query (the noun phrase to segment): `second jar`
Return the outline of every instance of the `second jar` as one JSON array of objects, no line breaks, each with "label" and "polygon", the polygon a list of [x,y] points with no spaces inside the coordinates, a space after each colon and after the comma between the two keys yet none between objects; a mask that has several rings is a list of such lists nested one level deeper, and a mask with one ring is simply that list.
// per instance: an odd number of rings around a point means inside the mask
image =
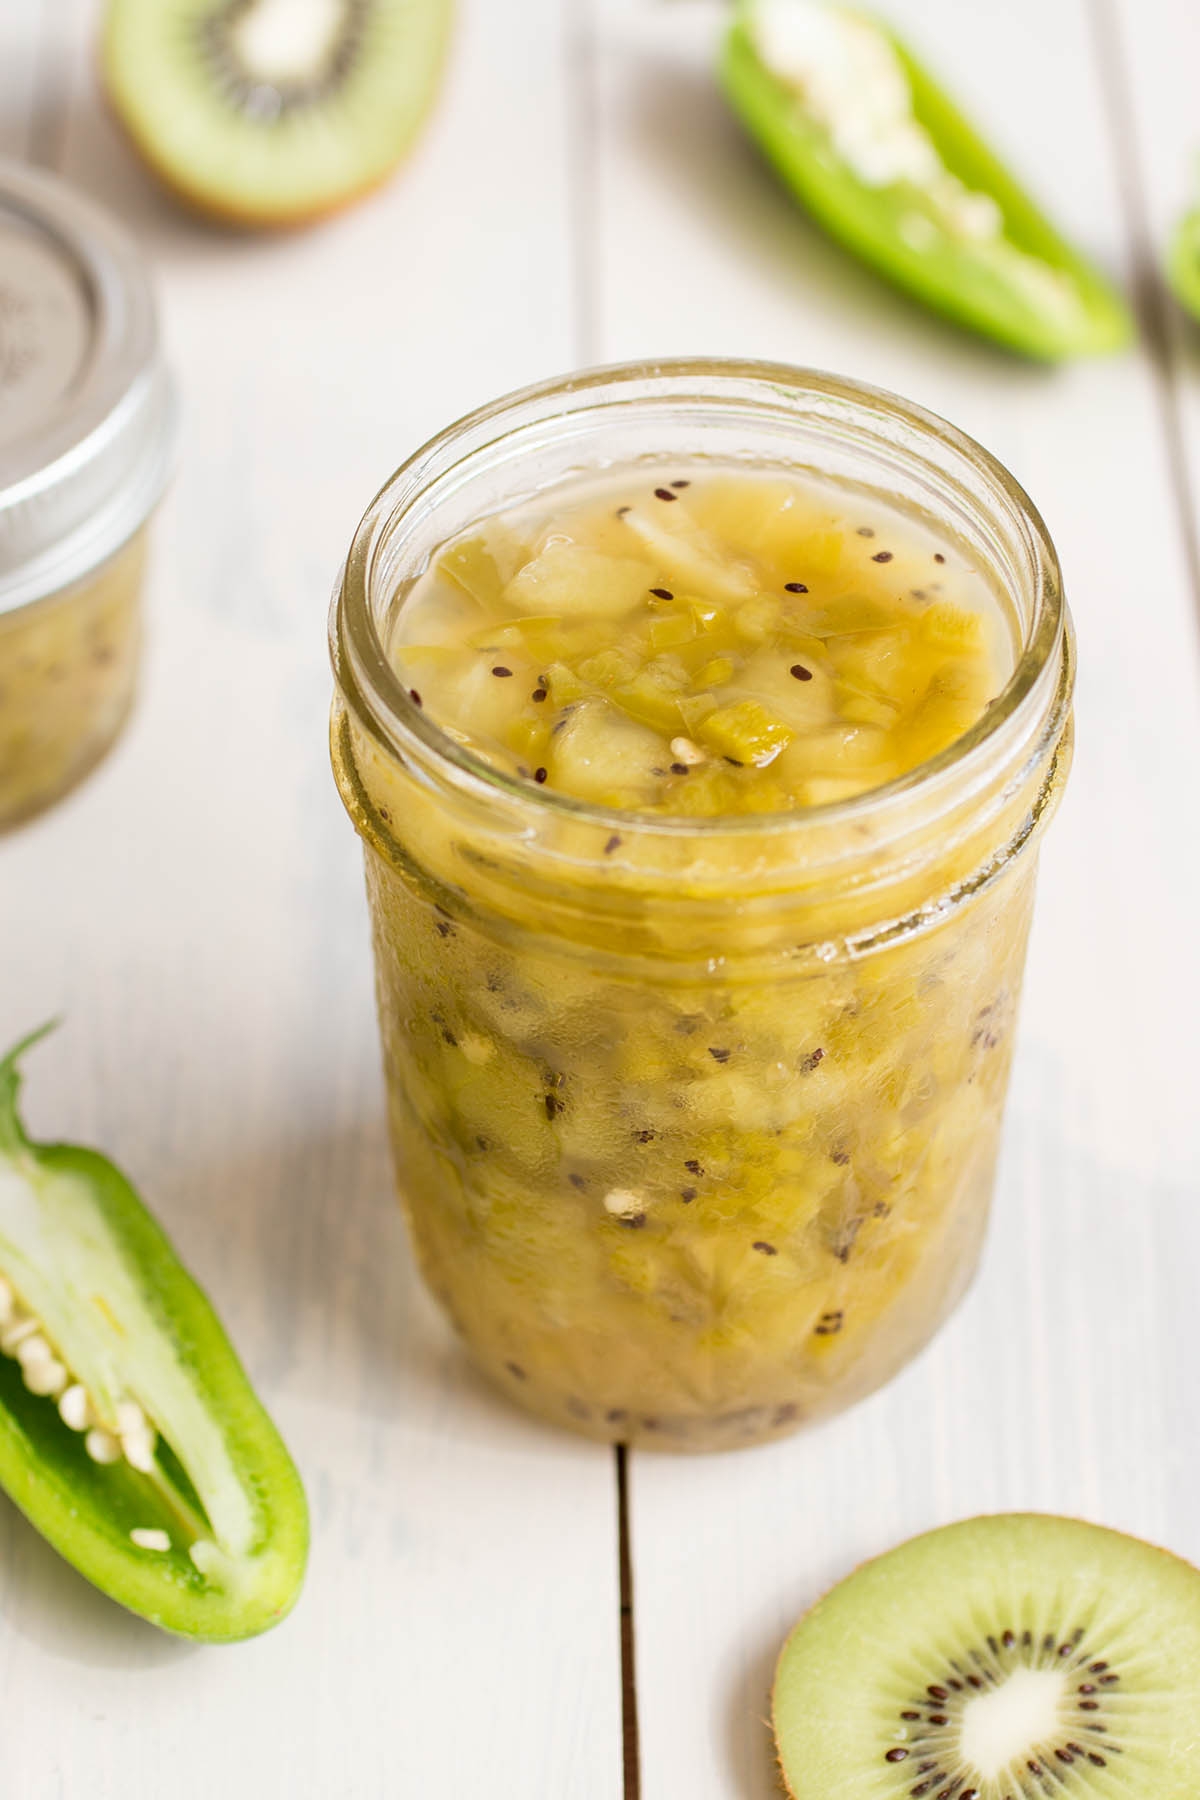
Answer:
[{"label": "second jar", "polygon": [[[771,1437],[862,1396],[895,1373],[943,1322],[976,1268],[990,1200],[1041,833],[1069,763],[1071,642],[1053,548],[1022,490],[974,443],[906,402],[832,378],[776,366],[689,362],[601,371],[519,394],[456,425],[399,471],[362,521],[335,602],[333,755],[342,798],[364,839],[391,1123],[402,1193],[424,1275],[481,1366],[527,1408],[599,1438],[679,1449],[732,1448]],[[1011,635],[1011,675],[981,718],[949,747],[876,790],[788,811],[698,818],[599,806],[490,763],[430,718],[397,670],[404,605],[439,546],[477,520],[586,471],[655,471],[673,457],[683,465],[814,474],[846,495],[906,513],[985,575]]]}]

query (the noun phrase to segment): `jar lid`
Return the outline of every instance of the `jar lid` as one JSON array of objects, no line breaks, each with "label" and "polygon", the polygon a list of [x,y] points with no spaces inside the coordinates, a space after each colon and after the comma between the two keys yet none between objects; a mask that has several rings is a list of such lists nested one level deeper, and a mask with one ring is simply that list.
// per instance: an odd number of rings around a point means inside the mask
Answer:
[{"label": "jar lid", "polygon": [[154,301],[144,261],[132,240],[109,216],[56,177],[0,158],[0,615],[77,581],[115,552],[141,526],[164,487],[174,435],[174,393],[161,359]]}]

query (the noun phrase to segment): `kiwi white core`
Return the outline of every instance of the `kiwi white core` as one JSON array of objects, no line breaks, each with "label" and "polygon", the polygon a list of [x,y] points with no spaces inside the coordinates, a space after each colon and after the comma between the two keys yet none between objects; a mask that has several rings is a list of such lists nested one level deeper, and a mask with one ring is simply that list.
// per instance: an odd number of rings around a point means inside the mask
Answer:
[{"label": "kiwi white core", "polygon": [[1060,1669],[1014,1668],[1003,1685],[970,1701],[963,1710],[960,1745],[962,1759],[984,1779],[992,1779],[1006,1773],[1019,1757],[1024,1762],[1031,1747],[1054,1741],[1062,1731],[1062,1707],[1069,1684]]},{"label": "kiwi white core", "polygon": [[229,32],[229,43],[249,78],[256,81],[279,85],[302,82],[319,74],[329,61],[348,22],[346,0],[258,0],[236,19]]}]

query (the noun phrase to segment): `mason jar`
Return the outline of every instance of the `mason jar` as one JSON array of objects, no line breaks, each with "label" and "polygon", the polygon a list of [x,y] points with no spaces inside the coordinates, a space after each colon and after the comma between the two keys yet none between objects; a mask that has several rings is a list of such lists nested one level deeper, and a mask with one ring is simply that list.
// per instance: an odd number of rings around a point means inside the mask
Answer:
[{"label": "mason jar", "polygon": [[153,299],[144,263],[131,239],[109,217],[54,176],[0,160],[0,830],[39,811],[79,782],[112,744],[130,710],[138,668],[145,525],[165,483],[173,437],[173,398],[160,353]]},{"label": "mason jar", "polygon": [[[767,1439],[856,1400],[899,1371],[946,1319],[976,1269],[989,1208],[1041,837],[1070,765],[1073,644],[1054,549],[1031,501],[994,458],[951,426],[902,399],[821,373],[753,363],[686,361],[598,370],[524,391],[468,416],[421,449],[388,481],[359,524],[334,601],[332,750],[337,785],[364,845],[388,1103],[401,1194],[423,1275],[479,1366],[524,1407],[595,1438],[684,1450],[728,1448]],[[811,475],[920,519],[989,579],[1013,633],[1013,674],[977,724],[934,759],[873,792],[791,813],[696,819],[617,812],[533,785],[488,764],[428,718],[399,681],[390,656],[409,591],[442,543],[479,519],[573,478],[670,457]]]}]

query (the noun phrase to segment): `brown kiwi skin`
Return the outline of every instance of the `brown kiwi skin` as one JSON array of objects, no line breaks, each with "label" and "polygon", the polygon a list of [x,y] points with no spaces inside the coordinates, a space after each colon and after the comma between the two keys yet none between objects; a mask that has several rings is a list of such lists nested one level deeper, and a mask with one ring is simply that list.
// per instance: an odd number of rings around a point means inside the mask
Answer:
[{"label": "brown kiwi skin", "polygon": [[107,111],[143,164],[171,196],[196,218],[248,235],[265,232],[282,235],[315,225],[353,206],[390,183],[400,166],[411,158],[427,126],[440,91],[458,26],[458,7],[454,7],[432,70],[425,104],[414,117],[410,139],[391,165],[332,200],[306,208],[266,213],[216,202],[210,195],[184,185],[155,159],[154,151],[125,116],[108,83],[102,48],[97,46],[94,66]]},{"label": "brown kiwi skin", "polygon": [[[1109,1526],[1097,1527],[1095,1521],[1081,1519],[1074,1515],[1029,1512],[1007,1513],[975,1514],[963,1520],[947,1521],[954,1524],[973,1524],[996,1518],[1015,1519],[1054,1519],[1110,1531],[1116,1536],[1131,1537],[1135,1534],[1121,1532]],[[800,1616],[788,1632],[784,1647],[794,1631],[827,1596],[860,1571],[879,1561],[902,1546],[898,1544],[862,1561],[823,1591]],[[1166,1559],[1190,1569],[1196,1567],[1185,1558],[1145,1540],[1136,1540]],[[790,1788],[778,1749],[776,1737],[776,1769],[780,1791],[795,1800],[794,1790]],[[771,1690],[771,1718],[774,1737],[775,1693],[783,1653],[781,1649]],[[928,1535],[923,1532],[914,1532],[913,1537]],[[928,1531],[939,1529],[931,1526]]]}]

